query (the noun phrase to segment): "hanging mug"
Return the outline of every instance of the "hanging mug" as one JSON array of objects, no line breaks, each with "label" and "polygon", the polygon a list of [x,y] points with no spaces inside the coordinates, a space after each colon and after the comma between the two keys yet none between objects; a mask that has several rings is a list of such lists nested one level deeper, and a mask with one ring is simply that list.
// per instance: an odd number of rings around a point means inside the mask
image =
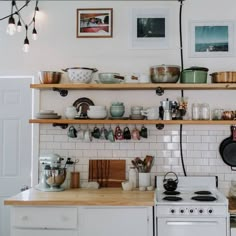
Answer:
[{"label": "hanging mug", "polygon": [[123,133],[123,135],[124,139],[129,140],[131,139],[131,133],[128,127],[125,127]]},{"label": "hanging mug", "polygon": [[95,126],[92,132],[92,136],[97,139],[99,139],[101,135],[100,129],[99,128]]},{"label": "hanging mug", "polygon": [[111,127],[110,126],[108,133],[108,140],[111,142],[115,142],[115,138],[114,133]]},{"label": "hanging mug", "polygon": [[118,125],[115,129],[115,139],[118,140],[123,140],[124,139],[122,130],[121,130],[119,126]]},{"label": "hanging mug", "polygon": [[67,133],[68,137],[72,138],[76,138],[77,136],[77,130],[73,127],[75,126],[70,126]]},{"label": "hanging mug", "polygon": [[135,127],[132,131],[131,135],[132,137],[132,139],[136,140],[140,140],[140,134],[139,130]]},{"label": "hanging mug", "polygon": [[101,130],[100,139],[105,140],[109,139],[108,138],[108,130],[104,127],[102,127]]},{"label": "hanging mug", "polygon": [[140,131],[140,136],[144,138],[147,138],[148,136],[148,132],[147,128],[143,125]]}]

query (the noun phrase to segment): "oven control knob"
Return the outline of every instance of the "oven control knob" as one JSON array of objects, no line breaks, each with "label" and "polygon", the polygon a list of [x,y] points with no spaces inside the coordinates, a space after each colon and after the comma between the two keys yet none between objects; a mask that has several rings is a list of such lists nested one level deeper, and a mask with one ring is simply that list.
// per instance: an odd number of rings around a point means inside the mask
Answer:
[{"label": "oven control knob", "polygon": [[203,209],[199,209],[199,213],[202,214],[203,214],[204,210],[203,212]]},{"label": "oven control knob", "polygon": [[189,211],[191,214],[195,212],[193,211],[195,210],[191,209]]},{"label": "oven control knob", "polygon": [[213,209],[208,209],[208,213],[211,214],[213,213]]},{"label": "oven control knob", "polygon": [[183,214],[184,214],[185,210],[184,212],[184,209],[180,209],[180,213]]},{"label": "oven control knob", "polygon": [[175,209],[171,209],[170,211],[173,215],[175,213]]}]

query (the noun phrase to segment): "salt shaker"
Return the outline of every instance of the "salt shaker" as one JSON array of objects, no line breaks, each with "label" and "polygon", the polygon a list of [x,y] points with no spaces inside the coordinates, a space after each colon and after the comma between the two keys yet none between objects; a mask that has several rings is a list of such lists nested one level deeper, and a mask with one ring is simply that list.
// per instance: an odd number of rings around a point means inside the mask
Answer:
[{"label": "salt shaker", "polygon": [[138,177],[135,167],[130,167],[129,172],[129,182],[132,183],[132,187],[133,189],[137,187],[137,182],[138,184],[137,177]]}]

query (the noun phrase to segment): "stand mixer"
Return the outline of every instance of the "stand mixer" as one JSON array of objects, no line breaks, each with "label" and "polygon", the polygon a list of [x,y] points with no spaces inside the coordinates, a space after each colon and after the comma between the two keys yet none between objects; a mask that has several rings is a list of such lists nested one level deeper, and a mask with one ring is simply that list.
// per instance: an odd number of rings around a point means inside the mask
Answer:
[{"label": "stand mixer", "polygon": [[40,157],[39,159],[41,174],[40,180],[39,184],[35,186],[36,189],[42,191],[49,192],[53,192],[62,191],[65,189],[64,188],[60,186],[64,183],[66,176],[66,169],[65,167],[61,167],[62,163],[61,163],[64,159],[57,154],[48,154],[50,155]]}]

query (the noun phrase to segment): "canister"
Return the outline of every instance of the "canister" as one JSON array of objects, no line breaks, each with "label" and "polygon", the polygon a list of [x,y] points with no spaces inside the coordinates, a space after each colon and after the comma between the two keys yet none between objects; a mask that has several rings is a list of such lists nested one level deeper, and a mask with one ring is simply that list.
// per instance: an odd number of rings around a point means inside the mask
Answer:
[{"label": "canister", "polygon": [[202,67],[191,67],[187,69],[185,69],[181,72],[180,83],[206,83],[207,81],[208,68]]}]

